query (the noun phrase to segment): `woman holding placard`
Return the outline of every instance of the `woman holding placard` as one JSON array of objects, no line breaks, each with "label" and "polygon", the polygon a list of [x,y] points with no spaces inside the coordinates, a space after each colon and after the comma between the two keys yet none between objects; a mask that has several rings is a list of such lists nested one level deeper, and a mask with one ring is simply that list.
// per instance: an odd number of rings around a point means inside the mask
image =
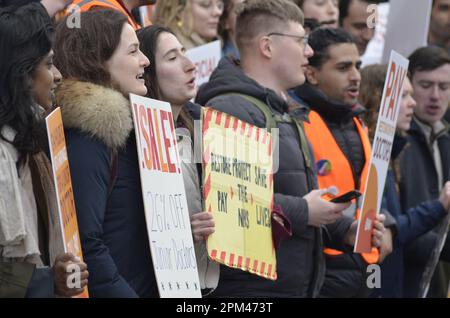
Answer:
[{"label": "woman holding placard", "polygon": [[57,27],[55,61],[65,79],[57,91],[57,102],[61,107],[66,134],[68,151],[83,254],[91,273],[89,292],[91,297],[158,297],[147,232],[139,172],[139,166],[129,98],[129,94],[145,95],[147,91],[143,77],[145,68],[150,63],[139,49],[139,42],[134,31],[124,15],[117,11],[107,10],[95,10],[81,14],[82,28],[69,28],[64,21]]},{"label": "woman holding placard", "polygon": [[[53,104],[54,91],[62,76],[53,64],[52,40],[54,31],[50,18],[41,4],[37,3],[18,8],[0,9],[0,95],[0,297],[35,297],[74,296],[80,294],[87,283],[88,274],[86,265],[71,254],[64,254],[53,177],[50,163],[45,154],[46,144],[45,127],[42,120],[43,115],[51,109]],[[80,288],[70,288],[67,284],[71,264],[80,268]]]}]

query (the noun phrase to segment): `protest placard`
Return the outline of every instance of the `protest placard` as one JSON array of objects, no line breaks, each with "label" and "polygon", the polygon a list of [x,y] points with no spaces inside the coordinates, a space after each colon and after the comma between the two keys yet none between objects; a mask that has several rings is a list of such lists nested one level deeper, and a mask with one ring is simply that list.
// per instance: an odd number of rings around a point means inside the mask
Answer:
[{"label": "protest placard", "polygon": [[196,68],[195,75],[196,79],[195,81],[197,89],[202,84],[208,82],[211,75],[214,70],[217,66],[221,57],[221,45],[219,40],[188,50],[186,53],[187,57],[193,62]]},{"label": "protest placard", "polygon": [[[69,252],[83,261],[82,251],[78,228],[78,225],[74,201],[72,184],[65,140],[64,130],[60,108],[59,107],[46,117],[46,122],[54,181],[57,197],[58,209],[64,246],[64,253]],[[78,298],[89,298],[87,287],[85,287],[83,293],[75,297]]]},{"label": "protest placard", "polygon": [[154,269],[160,295],[163,298],[201,297],[200,287],[190,222],[189,214],[175,132],[171,108],[169,103],[130,94],[138,153],[140,174],[147,227]]},{"label": "protest placard", "polygon": [[384,87],[374,139],[372,147],[372,154],[370,159],[368,176],[366,180],[365,191],[358,224],[356,242],[354,251],[360,253],[367,253],[371,251],[371,241],[373,222],[380,208],[385,184],[396,127],[397,120],[403,91],[403,83],[407,73],[409,61],[395,51],[391,51],[391,55]]},{"label": "protest placard", "polygon": [[202,110],[203,128],[204,192],[205,206],[206,210],[213,213],[215,222],[215,232],[209,236],[207,243],[209,256],[214,260],[229,267],[237,268],[268,279],[275,280],[277,276],[276,271],[276,256],[272,236],[271,214],[273,206],[272,137],[266,130],[251,125],[238,119],[210,108]]}]

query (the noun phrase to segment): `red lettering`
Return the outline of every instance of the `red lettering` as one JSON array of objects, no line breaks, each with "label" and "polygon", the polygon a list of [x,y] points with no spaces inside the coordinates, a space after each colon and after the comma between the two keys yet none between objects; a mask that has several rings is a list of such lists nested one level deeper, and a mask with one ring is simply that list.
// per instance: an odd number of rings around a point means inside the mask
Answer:
[{"label": "red lettering", "polygon": [[145,107],[141,105],[140,104],[139,111],[139,131],[143,138],[144,138],[145,143],[143,146],[141,139],[142,138],[139,138],[141,146],[143,153],[143,167],[145,167],[150,170],[152,169],[152,162],[149,155],[150,147],[150,142],[147,129],[146,128],[148,125],[148,119],[146,116]]},{"label": "red lettering", "polygon": [[196,69],[196,77],[199,78],[205,78],[209,77],[212,73],[215,67],[216,63],[215,58],[209,58],[211,59],[202,60],[198,62],[195,63]]},{"label": "red lettering", "polygon": [[175,152],[177,152],[176,151],[175,147],[171,145],[171,139],[167,138],[166,132],[168,117],[169,117],[167,112],[162,110],[160,111],[161,117],[162,128],[163,136],[163,142],[167,159],[169,171],[170,173],[174,173],[176,172],[176,168],[171,159],[169,149],[172,147]]},{"label": "red lettering", "polygon": [[[159,153],[157,148],[156,143],[155,127],[153,123],[153,119],[151,109],[147,109],[147,113],[149,124],[150,140],[151,148],[150,146],[151,151],[151,155],[153,163],[153,169],[157,170],[161,170],[161,166],[160,162]],[[157,125],[157,118],[155,118],[155,122]],[[159,128],[157,127],[156,127],[157,130]]]},{"label": "red lettering", "polygon": [[[140,147],[142,148],[142,145],[140,135],[140,129],[139,114],[137,104],[133,103],[134,115],[134,116],[136,123],[137,135],[139,142]],[[142,167],[145,168],[145,165],[143,160],[142,163]]]},{"label": "red lettering", "polygon": [[396,71],[396,67],[395,63],[392,63],[389,72],[389,76],[388,76],[386,89],[384,103],[380,112],[382,116],[385,116],[385,112],[387,111],[386,107],[391,96],[394,84],[394,80]]},{"label": "red lettering", "polygon": [[157,110],[155,109],[153,109],[154,121],[155,128],[158,144],[158,153],[160,157],[162,171],[164,172],[168,172],[168,168],[167,164],[164,160],[164,154],[162,151],[161,141],[160,130],[158,122],[158,117]]}]

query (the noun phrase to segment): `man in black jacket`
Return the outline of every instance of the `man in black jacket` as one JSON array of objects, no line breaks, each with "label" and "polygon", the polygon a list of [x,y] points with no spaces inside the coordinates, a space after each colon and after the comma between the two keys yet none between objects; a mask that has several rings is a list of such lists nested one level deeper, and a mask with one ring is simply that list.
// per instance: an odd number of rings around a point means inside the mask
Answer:
[{"label": "man in black jacket", "polygon": [[[333,184],[337,186],[341,193],[357,189],[363,192],[371,153],[370,144],[367,133],[359,117],[364,112],[364,108],[357,103],[361,78],[359,70],[361,62],[356,44],[350,34],[341,29],[322,28],[316,30],[310,34],[310,42],[315,54],[310,60],[310,66],[307,72],[307,83],[293,90],[293,97],[298,99],[305,103],[312,111],[309,117],[310,121],[305,127],[308,138],[312,144],[315,157],[315,165],[319,172],[319,187],[325,187]],[[381,250],[373,249],[371,253],[361,255],[352,253],[325,249],[327,268],[325,282],[321,292],[322,297],[367,297],[371,293],[366,284],[367,265],[379,262],[392,251],[392,240],[390,230],[386,232]],[[357,214],[358,204],[354,204],[345,214],[354,218]],[[323,169],[325,161],[329,169]]]},{"label": "man in black jacket", "polygon": [[[270,281],[242,271],[221,266],[220,282],[213,296],[218,297],[316,297],[322,284],[324,275],[322,232],[322,226],[327,225],[327,242],[343,247],[346,243],[351,244],[352,233],[349,229],[352,222],[352,218],[341,218],[342,212],[349,204],[335,204],[320,198],[330,190],[313,190],[317,186],[314,168],[310,163],[311,155],[302,127],[305,111],[287,97],[287,90],[305,82],[304,72],[309,58],[313,53],[307,42],[303,26],[303,15],[299,8],[288,0],[248,0],[239,7],[236,38],[241,56],[241,63],[227,58],[222,59],[210,78],[210,82],[201,87],[196,101],[232,115],[253,125],[266,128],[268,119],[256,104],[262,104],[275,116],[283,119],[276,124],[279,131],[279,167],[274,176],[275,205],[279,205],[291,224],[292,236],[282,242],[277,251],[277,262],[278,280]],[[384,227],[379,222],[380,234]],[[378,241],[380,236],[376,235],[373,241]]]},{"label": "man in black jacket", "polygon": [[[414,98],[417,103],[408,138],[409,146],[402,157],[401,166],[400,198],[403,208],[409,208],[423,201],[437,199],[446,181],[450,181],[450,140],[449,125],[443,118],[450,101],[450,57],[444,49],[434,46],[429,46],[418,49],[411,54],[409,68],[412,83],[414,90]],[[431,252],[436,244],[437,234],[431,231],[419,238],[408,246],[406,251],[405,286],[405,297],[417,297],[419,285],[423,272]],[[450,265],[438,264],[428,295],[430,297],[446,297],[450,278]],[[440,260],[450,261],[450,241],[448,236]]]}]

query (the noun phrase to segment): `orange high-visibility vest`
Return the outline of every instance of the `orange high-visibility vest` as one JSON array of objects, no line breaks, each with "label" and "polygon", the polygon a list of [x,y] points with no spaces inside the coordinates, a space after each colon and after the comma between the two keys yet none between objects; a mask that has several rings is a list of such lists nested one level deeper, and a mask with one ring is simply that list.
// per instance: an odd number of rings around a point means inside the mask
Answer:
[{"label": "orange high-visibility vest", "polygon": [[[326,123],[317,112],[311,111],[309,115],[309,123],[305,122],[305,130],[307,137],[311,144],[316,162],[323,160],[323,171],[318,174],[318,183],[320,188],[327,188],[331,186],[335,186],[339,189],[339,193],[342,194],[355,189],[355,184],[352,171],[350,164],[334,138]],[[358,118],[354,117],[353,119],[362,143],[365,159],[365,164],[360,179],[359,192],[364,193],[371,151],[371,147],[367,131],[362,125]],[[373,247],[371,253],[362,253],[363,259],[369,264],[377,263],[379,258],[379,250]],[[323,252],[329,255],[339,255],[344,252],[327,248]],[[357,209],[356,218],[359,219],[359,209]]]},{"label": "orange high-visibility vest", "polygon": [[81,12],[85,12],[90,10],[90,9],[95,7],[100,8],[107,8],[119,11],[125,15],[128,19],[129,24],[136,30],[140,29],[142,27],[137,23],[136,23],[130,13],[122,4],[122,3],[116,0],[74,0],[72,5],[77,5],[80,9]]}]

